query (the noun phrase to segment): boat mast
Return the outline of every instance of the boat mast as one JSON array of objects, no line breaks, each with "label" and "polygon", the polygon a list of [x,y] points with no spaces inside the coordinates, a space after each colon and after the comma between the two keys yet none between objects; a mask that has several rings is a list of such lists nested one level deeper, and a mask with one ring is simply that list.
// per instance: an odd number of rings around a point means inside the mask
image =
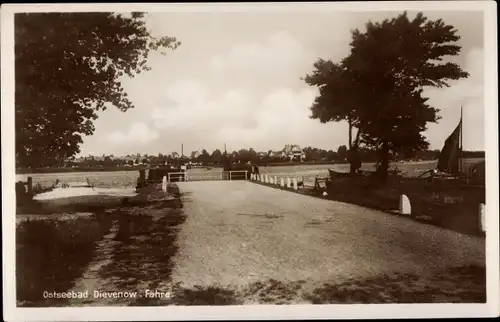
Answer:
[{"label": "boat mast", "polygon": [[460,173],[463,173],[463,163],[462,159],[463,155],[463,106],[461,106],[460,128],[459,154],[459,169]]}]

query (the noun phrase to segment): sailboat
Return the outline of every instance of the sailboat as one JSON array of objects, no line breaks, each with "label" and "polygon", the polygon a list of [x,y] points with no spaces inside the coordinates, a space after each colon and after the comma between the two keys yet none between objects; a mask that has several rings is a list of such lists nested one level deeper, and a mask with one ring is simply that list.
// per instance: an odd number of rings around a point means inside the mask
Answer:
[{"label": "sailboat", "polygon": [[463,175],[463,169],[462,154],[463,148],[462,144],[463,126],[463,114],[461,110],[461,115],[459,123],[454,130],[445,141],[444,145],[442,149],[438,160],[437,169],[436,169],[439,173],[446,174],[453,176],[459,176]]},{"label": "sailboat", "polygon": [[[477,168],[481,166],[481,162],[472,166],[467,172],[464,168],[463,161],[463,108],[461,108],[461,116],[458,124],[451,134],[447,138],[440,153],[436,169],[432,169],[421,174],[419,177],[429,174],[434,177],[449,178],[461,178],[471,174],[477,177],[481,176]],[[483,162],[483,169],[484,167],[484,160]]]}]

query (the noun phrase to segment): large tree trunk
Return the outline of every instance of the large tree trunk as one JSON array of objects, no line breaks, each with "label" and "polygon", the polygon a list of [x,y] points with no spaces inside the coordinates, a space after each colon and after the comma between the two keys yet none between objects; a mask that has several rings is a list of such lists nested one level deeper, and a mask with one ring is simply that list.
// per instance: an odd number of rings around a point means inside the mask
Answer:
[{"label": "large tree trunk", "polygon": [[350,173],[353,174],[357,172],[361,167],[362,163],[360,159],[359,152],[359,144],[361,131],[359,128],[356,136],[355,140],[356,141],[352,142],[352,129],[353,127],[351,122],[349,122],[349,149],[348,153],[349,157],[348,158],[350,165]]}]

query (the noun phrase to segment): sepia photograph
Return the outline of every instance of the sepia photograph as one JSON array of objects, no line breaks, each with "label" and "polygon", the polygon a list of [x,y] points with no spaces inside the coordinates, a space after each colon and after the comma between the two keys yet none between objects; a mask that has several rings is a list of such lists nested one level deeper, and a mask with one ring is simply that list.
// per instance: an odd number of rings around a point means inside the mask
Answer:
[{"label": "sepia photograph", "polygon": [[4,274],[4,320],[52,320],[143,319],[369,317],[478,317],[499,315],[498,292],[498,126],[496,4],[491,1],[418,2],[171,4],[88,4],[2,5],[2,211]]}]

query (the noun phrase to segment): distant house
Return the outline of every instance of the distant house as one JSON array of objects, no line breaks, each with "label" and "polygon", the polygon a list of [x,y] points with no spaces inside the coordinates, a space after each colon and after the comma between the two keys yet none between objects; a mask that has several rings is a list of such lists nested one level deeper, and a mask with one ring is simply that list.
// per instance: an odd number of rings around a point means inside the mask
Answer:
[{"label": "distant house", "polygon": [[285,159],[286,157],[286,153],[283,151],[272,151],[269,153],[269,157],[275,159],[280,158]]},{"label": "distant house", "polygon": [[128,164],[131,160],[133,164],[134,161],[135,163],[135,158],[128,156],[124,157],[123,156],[123,161]]},{"label": "distant house", "polygon": [[170,156],[174,159],[176,159],[180,158],[180,155],[176,152],[172,152]]},{"label": "distant house", "polygon": [[306,158],[305,154],[300,147],[300,146],[292,144],[287,144],[282,150],[278,151],[271,151],[269,154],[270,157],[275,158],[289,159],[290,161],[294,160],[298,160],[302,161]]},{"label": "distant house", "polygon": [[201,154],[199,151],[194,151],[191,153],[191,157],[189,158],[194,159],[195,159],[199,157]]},{"label": "distant house", "polygon": [[96,156],[92,158],[96,161],[104,161],[105,157],[104,155],[100,156]]},{"label": "distant house", "polygon": [[80,157],[76,158],[71,162],[76,163],[81,163],[85,162],[86,158],[84,157]]}]

